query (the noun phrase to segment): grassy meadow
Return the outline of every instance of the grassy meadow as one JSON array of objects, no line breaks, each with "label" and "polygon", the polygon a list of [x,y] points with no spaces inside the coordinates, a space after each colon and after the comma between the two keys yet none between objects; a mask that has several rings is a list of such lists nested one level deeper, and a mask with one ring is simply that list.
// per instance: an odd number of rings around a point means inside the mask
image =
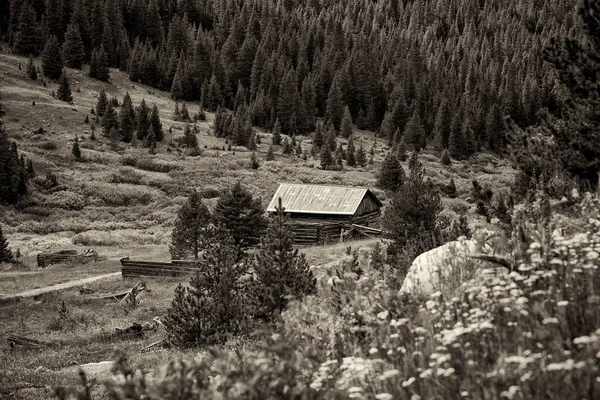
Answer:
[{"label": "grassy meadow", "polygon": [[[170,260],[168,246],[176,212],[191,188],[199,189],[210,208],[220,195],[238,180],[267,205],[280,182],[367,186],[374,189],[377,171],[388,149],[386,141],[367,131],[355,131],[354,144],[375,151],[374,164],[363,168],[346,168],[341,171],[320,170],[318,160],[283,155],[277,146],[275,161],[265,161],[271,134],[258,129],[261,140],[257,152],[261,165],[256,171],[250,168],[250,151],[236,146],[228,152],[226,141],[212,135],[213,114],[207,112],[207,121],[198,123],[201,156],[192,156],[175,144],[186,124],[171,119],[175,104],[168,94],[130,81],[124,73],[111,69],[111,83],[106,84],[88,78],[84,71],[67,69],[73,93],[73,105],[52,98],[56,83],[29,80],[25,72],[26,58],[0,54],[0,91],[5,112],[4,123],[10,139],[17,143],[20,151],[33,161],[36,175],[30,185],[31,198],[21,208],[0,207],[0,221],[11,248],[21,254],[19,266],[0,265],[0,295],[5,296],[29,289],[120,270],[119,258],[128,256],[139,259]],[[162,338],[161,330],[147,332],[143,338],[122,339],[113,335],[115,328],[148,321],[165,313],[178,281],[165,279],[146,280],[150,291],[136,310],[126,312],[113,301],[90,299],[95,295],[81,295],[76,288],[0,305],[0,335],[4,366],[0,374],[0,397],[10,399],[35,399],[51,397],[53,386],[73,383],[78,377],[74,365],[111,360],[115,348],[124,349],[145,371],[155,372],[166,362],[182,358],[193,359],[203,352],[160,348],[141,354],[140,349]],[[129,92],[136,107],[143,98],[149,106],[158,105],[166,139],[157,146],[157,153],[152,156],[146,148],[122,144],[112,146],[96,124],[96,140],[91,140],[93,116],[91,112],[101,87],[121,101],[125,92]],[[507,161],[485,153],[447,167],[442,165],[437,154],[425,151],[421,157],[427,176],[436,184],[447,184],[453,178],[457,188],[457,198],[443,198],[444,214],[453,219],[466,212],[473,227],[486,225],[475,213],[473,204],[469,202],[471,181],[475,179],[497,191],[506,191],[515,173]],[[99,261],[83,265],[54,265],[42,270],[36,268],[36,253],[72,249],[81,252],[89,248],[97,249]],[[368,248],[375,243],[371,241],[302,249],[311,265],[338,265],[335,261],[342,259],[348,245],[361,250],[361,259],[368,264]],[[53,343],[39,350],[9,349],[4,338],[10,334],[17,334]],[[113,293],[129,289],[135,281],[97,281],[88,286],[97,293]],[[83,162],[75,162],[70,151],[76,134],[82,150]],[[234,341],[227,348],[252,348],[252,341]],[[302,146],[308,149],[312,143],[310,137],[299,137]],[[61,317],[58,312],[63,301],[69,314]],[[190,114],[197,112],[198,104],[187,104]],[[326,282],[330,268],[317,274]],[[386,194],[375,188],[375,193],[386,203]],[[329,300],[316,299],[319,311]],[[54,176],[57,184],[49,185]],[[105,370],[99,377],[109,376]]]}]

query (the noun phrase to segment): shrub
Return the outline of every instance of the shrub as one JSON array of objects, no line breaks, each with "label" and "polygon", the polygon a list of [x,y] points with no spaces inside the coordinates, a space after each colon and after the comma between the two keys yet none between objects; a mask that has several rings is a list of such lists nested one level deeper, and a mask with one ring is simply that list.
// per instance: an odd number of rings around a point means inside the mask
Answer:
[{"label": "shrub", "polygon": [[42,141],[38,146],[42,149],[46,150],[51,151],[57,150],[58,147],[56,143],[52,141]]},{"label": "shrub", "polygon": [[144,175],[143,175],[134,169],[125,167],[126,168],[119,168],[119,170],[111,175],[109,179],[109,183],[125,183],[138,185],[143,183]]},{"label": "shrub", "polygon": [[145,170],[155,172],[169,172],[179,168],[176,164],[164,161],[161,161],[150,158],[142,158],[137,160],[136,167]]},{"label": "shrub", "polygon": [[80,210],[84,208],[85,204],[85,199],[81,195],[74,193],[70,191],[58,191],[53,193],[45,198],[45,205],[56,208],[60,208],[66,210]]}]

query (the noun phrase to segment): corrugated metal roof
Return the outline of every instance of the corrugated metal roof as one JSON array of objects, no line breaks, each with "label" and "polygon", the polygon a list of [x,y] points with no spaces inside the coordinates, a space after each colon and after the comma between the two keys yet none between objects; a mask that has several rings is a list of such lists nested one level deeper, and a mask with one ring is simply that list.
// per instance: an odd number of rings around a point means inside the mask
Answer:
[{"label": "corrugated metal roof", "polygon": [[380,205],[382,204],[369,189],[361,187],[333,186],[324,185],[294,184],[282,183],[279,187],[266,210],[273,213],[278,203],[278,198],[282,197],[282,204],[286,212],[295,213],[327,214],[344,215],[353,215],[363,199],[367,194],[373,197],[376,202]]}]

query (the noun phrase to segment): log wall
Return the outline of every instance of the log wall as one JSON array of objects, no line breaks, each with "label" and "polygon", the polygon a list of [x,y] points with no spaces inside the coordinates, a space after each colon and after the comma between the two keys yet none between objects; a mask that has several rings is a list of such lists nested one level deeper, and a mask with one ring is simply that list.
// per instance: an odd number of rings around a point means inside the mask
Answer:
[{"label": "log wall", "polygon": [[169,276],[173,277],[194,274],[197,270],[194,261],[176,260],[169,262],[134,261],[127,258],[124,258],[120,260],[122,267],[122,278],[149,276]]}]

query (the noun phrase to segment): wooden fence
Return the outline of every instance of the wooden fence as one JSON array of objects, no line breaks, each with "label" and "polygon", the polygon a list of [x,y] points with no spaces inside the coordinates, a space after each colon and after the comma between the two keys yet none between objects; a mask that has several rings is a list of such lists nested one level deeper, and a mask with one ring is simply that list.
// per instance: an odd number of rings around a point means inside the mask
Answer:
[{"label": "wooden fence", "polygon": [[54,253],[39,253],[37,256],[37,263],[39,268],[45,268],[49,265],[53,264],[66,263],[68,262],[73,263],[85,263],[93,260],[97,260],[98,256],[95,250],[86,250],[86,252],[82,254],[78,254],[76,250],[64,250]]},{"label": "wooden fence", "polygon": [[122,278],[149,276],[169,276],[173,277],[178,276],[194,274],[197,270],[196,261],[176,260],[169,262],[134,261],[127,257],[120,260],[122,267]]}]

